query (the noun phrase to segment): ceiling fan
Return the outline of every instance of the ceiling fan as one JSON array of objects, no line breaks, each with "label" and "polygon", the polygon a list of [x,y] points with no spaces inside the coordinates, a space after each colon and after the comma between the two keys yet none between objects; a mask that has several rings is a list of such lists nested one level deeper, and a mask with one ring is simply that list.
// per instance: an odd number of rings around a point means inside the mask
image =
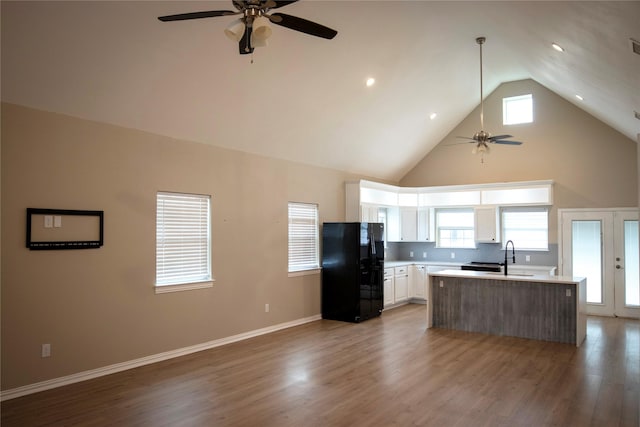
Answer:
[{"label": "ceiling fan", "polygon": [[159,20],[165,22],[197,19],[223,16],[242,15],[239,19],[232,22],[225,32],[228,37],[239,43],[239,54],[249,54],[254,51],[254,47],[265,46],[267,38],[272,34],[268,22],[311,35],[327,39],[332,39],[337,35],[337,31],[327,27],[305,19],[281,13],[269,13],[271,9],[276,9],[296,2],[298,0],[288,1],[266,0],[231,0],[236,11],[226,10],[217,10],[185,13],[158,17]]},{"label": "ceiling fan", "polygon": [[482,46],[487,39],[484,37],[479,37],[475,39],[480,48],[480,91],[481,107],[480,118],[481,130],[475,133],[472,138],[464,137],[457,137],[459,138],[468,139],[468,142],[476,144],[472,152],[475,154],[479,153],[483,155],[489,153],[489,144],[517,145],[521,145],[522,142],[507,140],[507,138],[512,138],[512,135],[497,135],[493,136],[488,132],[484,131],[483,94],[483,81],[482,58]]}]

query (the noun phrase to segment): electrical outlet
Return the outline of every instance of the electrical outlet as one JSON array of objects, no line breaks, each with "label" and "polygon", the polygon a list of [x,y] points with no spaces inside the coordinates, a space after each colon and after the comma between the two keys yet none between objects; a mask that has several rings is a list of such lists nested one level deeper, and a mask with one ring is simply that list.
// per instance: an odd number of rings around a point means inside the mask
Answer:
[{"label": "electrical outlet", "polygon": [[423,258],[427,258],[427,252],[423,252]]},{"label": "electrical outlet", "polygon": [[451,252],[451,259],[455,259],[455,252]]},{"label": "electrical outlet", "polygon": [[443,288],[441,287],[443,287],[443,282],[441,279],[439,282],[439,287]]},{"label": "electrical outlet", "polygon": [[265,305],[265,311],[267,314],[270,310],[270,306],[267,302]]},{"label": "electrical outlet", "polygon": [[570,289],[566,289],[566,295],[567,297],[571,297],[571,291]]},{"label": "electrical outlet", "polygon": [[525,261],[528,262],[530,262],[530,255],[526,255],[525,257]]},{"label": "electrical outlet", "polygon": [[50,357],[51,355],[51,344],[42,344],[41,351],[41,357],[43,358]]},{"label": "electrical outlet", "polygon": [[414,254],[414,252],[412,251],[409,252],[409,257],[412,258],[413,258]]}]

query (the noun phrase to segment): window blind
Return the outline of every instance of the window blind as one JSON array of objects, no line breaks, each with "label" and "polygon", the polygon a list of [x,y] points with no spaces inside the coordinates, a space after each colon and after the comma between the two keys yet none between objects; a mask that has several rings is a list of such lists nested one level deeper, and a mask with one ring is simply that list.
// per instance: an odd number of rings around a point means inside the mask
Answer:
[{"label": "window blind", "polygon": [[474,231],[474,214],[472,209],[436,209],[436,241],[437,247],[450,248],[475,248]]},{"label": "window blind", "polygon": [[503,241],[512,240],[518,249],[527,249],[548,250],[548,210],[545,208],[503,208],[502,213]]},{"label": "window blind", "polygon": [[289,203],[288,208],[288,268],[289,272],[313,269],[319,268],[318,222],[318,207],[316,204],[296,203]]},{"label": "window blind", "polygon": [[159,192],[157,196],[156,241],[156,286],[201,282],[211,280],[210,256],[210,196]]}]

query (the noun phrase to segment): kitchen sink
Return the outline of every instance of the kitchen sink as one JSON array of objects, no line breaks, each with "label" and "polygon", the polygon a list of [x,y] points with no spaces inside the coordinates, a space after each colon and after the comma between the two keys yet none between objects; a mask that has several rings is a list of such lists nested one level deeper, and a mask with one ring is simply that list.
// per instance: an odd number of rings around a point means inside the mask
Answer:
[{"label": "kitchen sink", "polygon": [[[534,274],[526,273],[509,273],[507,277],[511,276],[530,277],[534,276]],[[502,272],[481,272],[484,274],[491,275],[504,276],[504,273]]]}]

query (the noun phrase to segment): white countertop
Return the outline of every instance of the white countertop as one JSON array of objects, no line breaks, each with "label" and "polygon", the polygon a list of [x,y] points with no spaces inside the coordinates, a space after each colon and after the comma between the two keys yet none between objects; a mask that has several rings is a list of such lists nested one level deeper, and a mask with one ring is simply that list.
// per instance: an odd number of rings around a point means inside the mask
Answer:
[{"label": "white countertop", "polygon": [[418,265],[437,266],[443,266],[455,268],[459,268],[463,263],[457,262],[458,263],[452,262],[442,262],[424,261],[420,261],[416,260],[414,261],[384,261],[384,268],[390,268],[400,266]]},{"label": "white countertop", "polygon": [[[417,265],[438,266],[452,267],[454,269],[460,268],[462,265],[468,262],[457,262],[435,261],[406,260],[388,261],[384,260],[384,268],[389,268],[401,266]],[[542,272],[549,271],[555,268],[554,266],[523,264],[509,264],[509,269],[514,269],[539,270]]]},{"label": "white countertop", "polygon": [[556,283],[573,284],[577,284],[586,279],[582,277],[559,276],[541,275],[509,274],[511,275],[506,276],[502,273],[492,272],[485,272],[465,270],[444,270],[438,272],[430,273],[430,276],[436,276],[457,277],[499,280],[518,281],[537,282]]}]

